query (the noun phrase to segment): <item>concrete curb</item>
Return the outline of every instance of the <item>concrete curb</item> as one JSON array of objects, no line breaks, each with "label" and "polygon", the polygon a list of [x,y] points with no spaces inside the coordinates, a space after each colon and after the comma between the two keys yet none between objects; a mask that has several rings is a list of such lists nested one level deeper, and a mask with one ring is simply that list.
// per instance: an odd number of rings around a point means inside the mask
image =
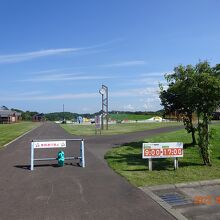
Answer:
[{"label": "concrete curb", "polygon": [[4,145],[3,144],[3,148],[4,148],[16,141],[29,133],[38,128],[43,124],[40,124],[40,125],[34,128],[33,128],[30,130],[24,133],[13,140],[8,143]]},{"label": "concrete curb", "polygon": [[171,189],[184,188],[197,187],[201,186],[216,185],[220,185],[220,179],[216,179],[212,180],[208,180],[192,182],[184,183],[172,184],[160,185],[148,187],[141,187],[147,189],[148,189],[152,191],[161,190],[166,190]]}]

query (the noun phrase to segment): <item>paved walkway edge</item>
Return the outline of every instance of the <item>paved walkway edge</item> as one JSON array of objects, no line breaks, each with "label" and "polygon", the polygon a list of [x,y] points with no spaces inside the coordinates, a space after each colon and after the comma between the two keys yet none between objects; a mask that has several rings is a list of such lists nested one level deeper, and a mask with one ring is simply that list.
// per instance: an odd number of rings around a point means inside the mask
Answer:
[{"label": "paved walkway edge", "polygon": [[172,209],[172,208],[169,204],[164,201],[159,197],[152,192],[148,187],[139,187],[139,189],[140,189],[144,192],[149,196],[163,208],[174,217],[179,220],[189,220],[179,212],[174,209]]},{"label": "paved walkway edge", "polygon": [[8,143],[2,146],[5,147],[6,147],[16,141],[24,136],[34,130],[40,127],[42,124],[38,125],[37,127],[33,128],[30,130],[24,133],[13,140]]}]

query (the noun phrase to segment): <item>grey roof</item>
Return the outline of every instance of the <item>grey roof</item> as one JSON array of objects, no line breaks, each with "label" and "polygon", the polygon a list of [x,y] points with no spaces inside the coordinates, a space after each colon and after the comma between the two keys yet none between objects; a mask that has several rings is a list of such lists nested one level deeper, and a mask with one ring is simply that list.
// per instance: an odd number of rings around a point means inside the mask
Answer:
[{"label": "grey roof", "polygon": [[7,117],[15,115],[16,116],[21,116],[21,113],[15,111],[9,110],[4,110],[0,109],[0,117]]},{"label": "grey roof", "polygon": [[1,110],[10,110],[5,106],[1,106],[0,109]]},{"label": "grey roof", "polygon": [[32,116],[34,117],[44,117],[44,114],[42,113],[38,113],[34,115]]}]

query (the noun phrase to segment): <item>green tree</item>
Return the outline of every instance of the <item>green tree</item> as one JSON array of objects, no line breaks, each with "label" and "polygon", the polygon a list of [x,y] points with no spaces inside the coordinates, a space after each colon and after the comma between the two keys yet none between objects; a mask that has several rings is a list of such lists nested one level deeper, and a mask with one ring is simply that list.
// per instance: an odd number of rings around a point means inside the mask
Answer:
[{"label": "green tree", "polygon": [[211,120],[213,112],[219,107],[220,101],[220,81],[215,75],[214,69],[210,66],[208,62],[201,62],[195,66],[195,71],[196,69],[195,80],[194,94],[196,105],[197,103],[196,111],[198,119],[198,144],[200,149],[204,164],[207,165],[211,165],[210,150],[210,140],[209,142],[210,137],[209,124]]},{"label": "green tree", "polygon": [[188,133],[191,133],[192,137],[192,143],[195,144],[196,140],[195,135],[196,129],[193,123],[193,113],[195,112],[196,106],[193,95],[193,90],[192,90],[194,82],[194,78],[193,77],[195,73],[195,69],[190,65],[189,65],[185,67],[181,65],[175,68],[174,69],[174,73],[166,75],[165,76],[166,79],[168,84],[168,88],[164,89],[162,85],[160,85],[160,97],[162,105],[164,106],[165,112],[169,112],[174,113],[174,111],[177,115],[181,115],[183,121],[186,129]]},{"label": "green tree", "polygon": [[22,112],[22,120],[29,121],[31,121],[33,116],[36,114],[38,114],[38,112],[26,111],[27,112]]},{"label": "green tree", "polygon": [[220,78],[220,64],[216,64],[216,65],[213,69],[213,75],[217,77],[218,78]]},{"label": "green tree", "polygon": [[192,116],[194,112],[197,116],[198,122],[197,128],[198,132],[198,143],[203,161],[205,165],[211,165],[210,150],[210,140],[209,124],[212,118],[212,114],[220,104],[220,81],[217,75],[218,69],[219,71],[219,66],[212,68],[207,61],[198,63],[195,67],[189,65],[185,67],[181,65],[175,68],[173,74],[166,75],[165,77],[168,83],[168,87],[165,91],[161,85],[160,88],[160,96],[162,104],[164,108],[172,111],[176,111],[182,114],[185,127],[187,131],[192,133],[193,144],[195,141],[195,133],[196,129],[193,125],[192,120]]}]

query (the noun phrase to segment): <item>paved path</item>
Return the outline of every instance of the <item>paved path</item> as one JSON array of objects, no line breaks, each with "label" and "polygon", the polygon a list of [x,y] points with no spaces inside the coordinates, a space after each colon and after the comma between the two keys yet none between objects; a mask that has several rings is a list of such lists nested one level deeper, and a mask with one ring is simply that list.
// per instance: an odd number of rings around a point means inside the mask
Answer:
[{"label": "paved path", "polygon": [[[68,138],[73,137],[57,125],[53,123],[44,123],[43,125],[9,145],[4,149],[0,151],[0,219],[5,220],[30,220],[34,219],[38,220],[64,220],[93,219],[97,220],[118,219],[139,219],[172,219],[174,218],[149,197],[140,190],[129,184],[126,180],[115,173],[108,167],[103,157],[106,151],[112,147],[120,144],[137,140],[150,135],[167,131],[175,130],[178,128],[162,128],[151,131],[139,132],[127,135],[86,137],[86,168],[78,167],[75,163],[59,168],[55,166],[56,160],[52,164],[36,166],[34,171],[29,171],[30,159],[30,143],[32,139],[57,138]],[[45,151],[39,153],[56,156],[57,150],[52,150],[51,152]],[[73,149],[76,154],[80,153],[76,145]]]}]

